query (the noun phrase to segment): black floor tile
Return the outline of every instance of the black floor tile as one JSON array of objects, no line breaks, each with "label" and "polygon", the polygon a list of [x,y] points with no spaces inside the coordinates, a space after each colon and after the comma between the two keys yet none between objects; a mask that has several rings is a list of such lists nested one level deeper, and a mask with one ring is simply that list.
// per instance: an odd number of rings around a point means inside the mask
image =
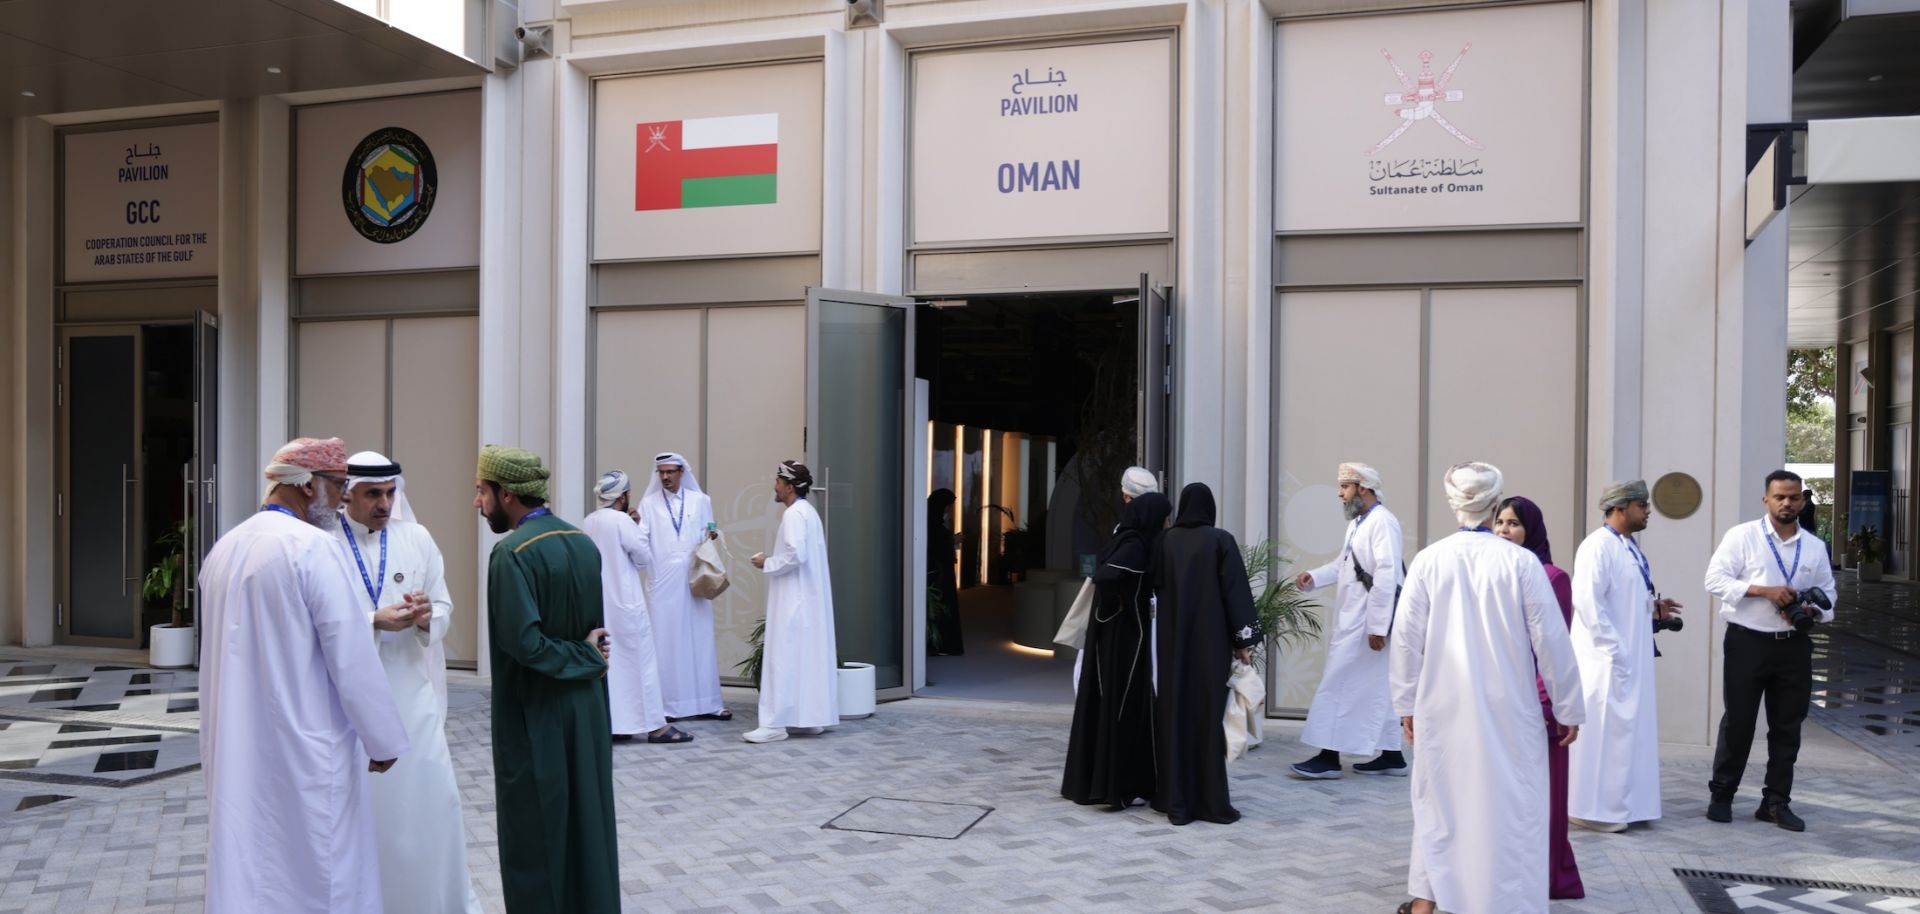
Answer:
[{"label": "black floor tile", "polygon": [[72,797],[62,795],[36,795],[23,797],[18,803],[14,811],[20,812],[62,801]]},{"label": "black floor tile", "polygon": [[154,768],[157,763],[158,749],[114,753],[102,753],[94,769],[94,773],[146,770]]},{"label": "black floor tile", "polygon": [[77,700],[82,690],[81,688],[65,688],[63,689],[45,689],[34,692],[30,699],[30,703],[65,701]]},{"label": "black floor tile", "polygon": [[157,742],[162,741],[162,736],[158,734],[147,734],[134,736],[63,740],[52,741],[47,748],[51,749],[78,748]]}]

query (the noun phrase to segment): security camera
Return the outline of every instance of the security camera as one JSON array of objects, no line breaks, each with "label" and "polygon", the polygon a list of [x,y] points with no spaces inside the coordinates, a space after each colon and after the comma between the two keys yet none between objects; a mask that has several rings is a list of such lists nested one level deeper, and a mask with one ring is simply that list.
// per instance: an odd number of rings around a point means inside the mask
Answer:
[{"label": "security camera", "polygon": [[551,55],[551,26],[543,25],[521,26],[515,28],[514,33],[516,39],[522,47],[526,57]]}]

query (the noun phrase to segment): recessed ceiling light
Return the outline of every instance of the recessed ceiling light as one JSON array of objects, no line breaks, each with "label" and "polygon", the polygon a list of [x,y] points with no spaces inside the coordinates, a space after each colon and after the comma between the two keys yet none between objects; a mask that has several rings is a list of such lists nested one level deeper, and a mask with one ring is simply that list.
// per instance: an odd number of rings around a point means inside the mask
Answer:
[{"label": "recessed ceiling light", "polygon": [[1881,73],[1867,77],[1867,81],[1872,82],[1877,82],[1882,81],[1885,77]]},{"label": "recessed ceiling light", "polygon": [[23,90],[19,93],[25,97],[36,97],[36,93],[31,90]]},{"label": "recessed ceiling light", "polygon": [[266,68],[266,72],[270,74],[278,74],[282,73],[282,68],[275,66],[270,66]]}]

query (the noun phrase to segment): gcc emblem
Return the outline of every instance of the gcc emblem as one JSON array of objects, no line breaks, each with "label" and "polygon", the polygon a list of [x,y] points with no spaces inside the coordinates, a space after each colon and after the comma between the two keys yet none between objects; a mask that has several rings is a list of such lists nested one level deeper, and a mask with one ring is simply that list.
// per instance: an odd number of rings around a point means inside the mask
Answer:
[{"label": "gcc emblem", "polygon": [[375,243],[390,244],[404,240],[419,230],[430,215],[436,197],[437,173],[432,154],[422,139],[412,132],[398,127],[384,127],[369,134],[356,146],[347,163],[343,179],[343,204],[348,219],[359,234]]}]

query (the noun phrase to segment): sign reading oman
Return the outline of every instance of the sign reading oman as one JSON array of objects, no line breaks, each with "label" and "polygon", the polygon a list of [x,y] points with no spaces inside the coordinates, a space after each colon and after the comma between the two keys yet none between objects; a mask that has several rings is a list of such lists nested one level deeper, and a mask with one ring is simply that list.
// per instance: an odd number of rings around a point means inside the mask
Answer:
[{"label": "sign reading oman", "polygon": [[218,124],[206,123],[75,134],[64,136],[63,233],[63,279],[67,282],[160,279],[212,276],[218,273],[216,237],[219,193]]},{"label": "sign reading oman", "polygon": [[1276,111],[1276,231],[1287,232],[1394,228],[1570,223],[1580,221],[1584,166],[1584,6],[1575,2],[1370,17],[1289,22],[1278,25]]},{"label": "sign reading oman", "polygon": [[1163,233],[1172,229],[1172,48],[1170,38],[1151,38],[1116,42],[1007,50],[968,50],[919,54],[913,60],[912,191],[913,242],[926,243]]}]

